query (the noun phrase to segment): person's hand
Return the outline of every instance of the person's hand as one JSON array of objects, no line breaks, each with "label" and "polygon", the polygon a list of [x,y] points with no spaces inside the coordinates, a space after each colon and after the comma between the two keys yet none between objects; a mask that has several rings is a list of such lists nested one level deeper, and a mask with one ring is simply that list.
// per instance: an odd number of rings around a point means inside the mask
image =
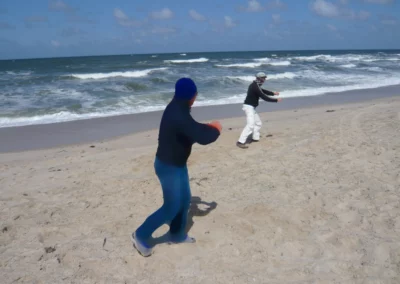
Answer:
[{"label": "person's hand", "polygon": [[275,97],[276,96],[279,96],[279,92],[274,92]]},{"label": "person's hand", "polygon": [[277,102],[281,102],[282,100],[283,99],[279,98],[278,97]]},{"label": "person's hand", "polygon": [[207,124],[210,125],[210,126],[215,128],[221,132],[222,130],[222,126],[219,121],[213,121],[210,123]]}]

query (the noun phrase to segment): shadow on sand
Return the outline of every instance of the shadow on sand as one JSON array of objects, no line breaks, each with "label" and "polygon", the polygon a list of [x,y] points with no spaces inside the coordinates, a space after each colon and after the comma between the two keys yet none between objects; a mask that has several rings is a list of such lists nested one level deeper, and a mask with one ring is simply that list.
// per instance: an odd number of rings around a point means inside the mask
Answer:
[{"label": "shadow on sand", "polygon": [[[193,196],[191,200],[191,204],[189,210],[186,230],[187,234],[193,226],[194,222],[193,217],[200,217],[208,215],[212,210],[216,209],[218,203],[214,202],[208,202],[202,201],[200,197],[194,196]],[[164,243],[167,243],[169,239],[168,238],[168,233],[165,234],[159,237],[155,238],[152,239],[151,244],[153,246]],[[200,209],[199,205],[205,205],[208,207],[204,209]]]}]

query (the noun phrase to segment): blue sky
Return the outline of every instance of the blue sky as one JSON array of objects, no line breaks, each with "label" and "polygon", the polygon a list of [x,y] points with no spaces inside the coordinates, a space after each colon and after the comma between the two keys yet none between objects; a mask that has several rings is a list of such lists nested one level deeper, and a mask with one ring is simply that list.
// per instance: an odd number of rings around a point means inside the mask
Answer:
[{"label": "blue sky", "polygon": [[245,0],[200,0],[171,1],[153,0],[149,1],[119,0],[108,1],[104,0],[37,0],[33,1],[21,0],[1,0],[0,5],[0,59],[117,54],[212,51],[262,50],[325,49],[363,49],[400,48],[400,6],[397,0]]}]

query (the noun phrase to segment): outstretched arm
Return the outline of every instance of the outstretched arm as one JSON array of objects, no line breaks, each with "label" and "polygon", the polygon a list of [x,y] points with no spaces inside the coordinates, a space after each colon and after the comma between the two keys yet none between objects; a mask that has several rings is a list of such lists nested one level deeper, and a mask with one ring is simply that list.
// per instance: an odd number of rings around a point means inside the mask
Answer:
[{"label": "outstretched arm", "polygon": [[[278,99],[273,98],[269,97],[269,95],[272,96],[274,95],[274,93],[266,90],[260,89],[262,88],[255,84],[253,88],[254,88],[253,91],[257,93],[259,96],[261,98],[266,101],[271,102],[278,102]],[[266,95],[263,91],[266,91],[267,93]]]},{"label": "outstretched arm", "polygon": [[261,88],[262,92],[267,95],[272,96],[279,96],[279,92],[274,92],[266,90]]},{"label": "outstretched arm", "polygon": [[220,129],[217,128],[211,125],[207,124],[200,123],[196,121],[189,115],[180,121],[179,128],[180,132],[191,139],[194,142],[202,145],[206,145],[216,141],[220,134]]}]

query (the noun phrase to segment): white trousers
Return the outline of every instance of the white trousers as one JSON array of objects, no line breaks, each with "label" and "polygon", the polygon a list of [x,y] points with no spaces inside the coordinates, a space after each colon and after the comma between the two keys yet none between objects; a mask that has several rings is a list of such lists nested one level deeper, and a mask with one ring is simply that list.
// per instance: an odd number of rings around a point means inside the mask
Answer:
[{"label": "white trousers", "polygon": [[259,140],[260,138],[260,131],[262,124],[261,120],[258,114],[253,106],[248,105],[244,104],[242,110],[245,112],[246,116],[247,123],[245,127],[242,132],[238,141],[241,143],[245,143],[248,137],[252,134],[252,138],[255,140]]}]

